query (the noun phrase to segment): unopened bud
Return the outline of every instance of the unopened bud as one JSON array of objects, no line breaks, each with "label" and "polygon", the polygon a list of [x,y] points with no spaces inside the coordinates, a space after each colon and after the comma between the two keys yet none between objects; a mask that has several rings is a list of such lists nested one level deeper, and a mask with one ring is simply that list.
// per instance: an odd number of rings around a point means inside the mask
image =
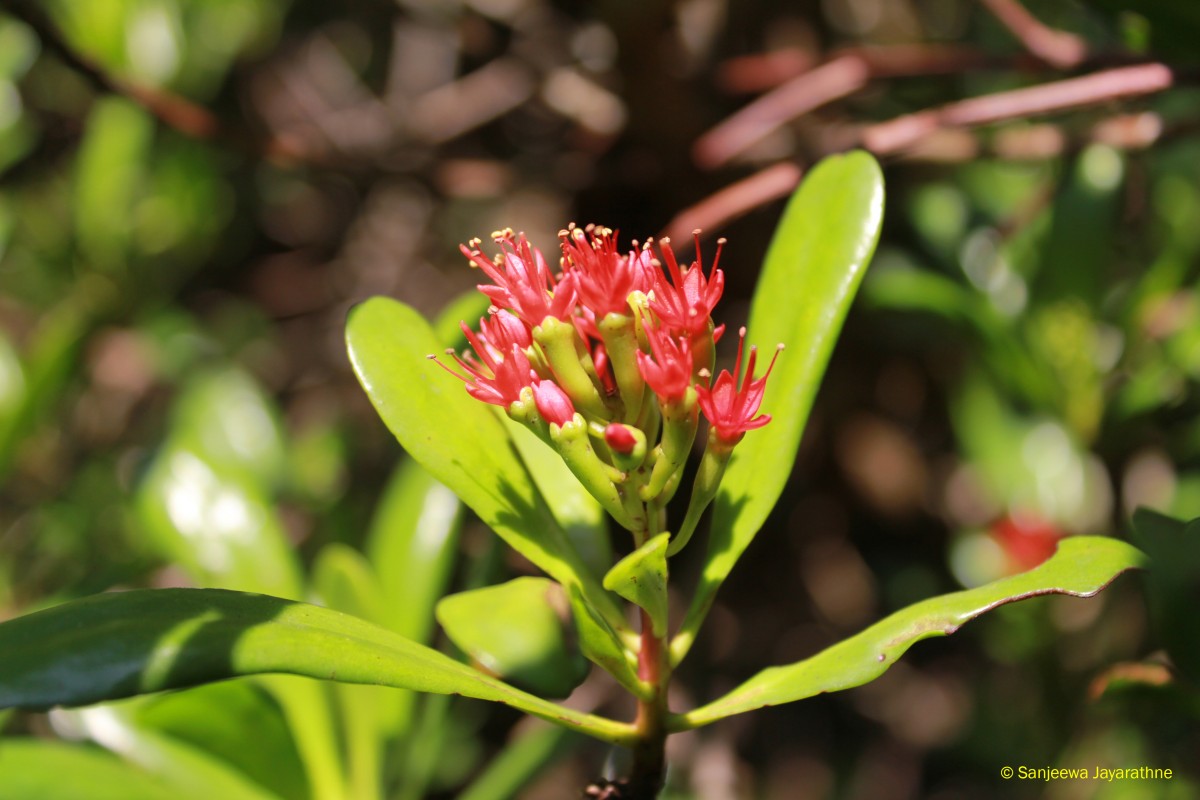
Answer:
[{"label": "unopened bud", "polygon": [[548,380],[541,380],[535,385],[533,390],[534,398],[537,408],[543,419],[548,423],[562,426],[573,420],[575,413],[574,407],[570,399],[564,391],[553,382]]},{"label": "unopened bud", "polygon": [[640,430],[632,426],[613,422],[606,427],[604,434],[605,441],[611,451],[614,463],[617,468],[625,472],[629,472],[638,468],[644,461],[647,451],[646,435]]}]

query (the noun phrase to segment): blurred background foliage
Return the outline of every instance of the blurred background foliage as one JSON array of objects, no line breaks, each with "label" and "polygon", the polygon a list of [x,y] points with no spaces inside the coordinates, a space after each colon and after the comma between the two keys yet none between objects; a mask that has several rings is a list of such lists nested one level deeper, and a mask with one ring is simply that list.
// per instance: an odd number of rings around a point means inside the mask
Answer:
[{"label": "blurred background foliage", "polygon": [[[1193,0],[980,0],[738,0],[577,4],[547,0],[405,0],[332,4],[292,0],[0,1],[0,617],[117,586],[216,585],[317,600],[450,648],[432,620],[438,596],[531,572],[404,458],[354,382],[341,343],[346,309],[372,294],[394,295],[435,317],[474,283],[456,245],[504,226],[522,230],[549,252],[565,222],[602,222],[628,235],[727,236],[725,322],[739,324],[782,198],[820,155],[864,145],[884,159],[889,193],[884,240],[833,362],[785,500],[727,585],[678,685],[677,707],[715,696],[766,664],[797,660],[907,603],[1034,565],[1071,533],[1127,534],[1130,512],[1142,505],[1185,519],[1200,516],[1200,90],[1200,14]],[[1005,610],[947,640],[926,643],[874,685],[730,721],[673,742],[672,796],[710,798],[1188,798],[1200,794],[1200,705],[1194,684],[1163,666],[1195,637],[1179,613],[1155,630],[1136,578],[1095,600],[1046,599]],[[99,797],[114,781],[147,797],[507,797],[564,797],[596,777],[602,749],[472,702],[270,678],[84,710],[1,718],[0,773],[19,764],[32,796]],[[1171,783],[1003,783],[1000,766],[1169,766]],[[572,700],[613,711],[614,687],[589,680]],[[1196,548],[1175,548],[1178,586],[1197,586]],[[451,309],[440,328],[453,346],[456,320],[481,313],[469,299]],[[681,593],[698,567],[693,547],[675,569]],[[1050,87],[1040,105],[1020,88]]]}]

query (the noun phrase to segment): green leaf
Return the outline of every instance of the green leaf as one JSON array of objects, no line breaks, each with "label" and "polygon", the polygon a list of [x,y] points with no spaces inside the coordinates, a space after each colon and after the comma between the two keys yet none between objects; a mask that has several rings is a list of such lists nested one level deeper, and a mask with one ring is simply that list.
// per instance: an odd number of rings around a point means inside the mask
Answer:
[{"label": "green leaf", "polygon": [[1148,580],[1148,597],[1151,614],[1161,642],[1165,645],[1173,663],[1181,672],[1194,680],[1200,679],[1200,640],[1196,635],[1196,611],[1200,606],[1200,519],[1186,523],[1141,507],[1133,514],[1133,524],[1137,543],[1149,556],[1151,568]]},{"label": "green leaf", "polygon": [[0,707],[44,708],[55,705],[81,705],[252,674],[283,673],[345,682],[387,686],[501,702],[525,712],[614,743],[627,744],[634,737],[631,726],[571,710],[519,690],[441,654],[367,622],[331,610],[272,597],[219,590],[165,589],[102,594],[0,623]]},{"label": "green leaf", "polygon": [[386,606],[384,618],[376,621],[397,633],[420,643],[427,643],[432,629],[436,602],[443,595],[453,566],[462,518],[462,506],[455,494],[411,459],[404,459],[393,473],[376,508],[364,548],[379,582]]},{"label": "green leaf", "polygon": [[[379,796],[383,745],[393,726],[397,713],[398,692],[374,686],[340,684],[336,687],[344,737],[350,795],[361,800],[370,800]],[[382,592],[369,563],[359,552],[342,543],[333,543],[321,549],[313,568],[313,586],[328,607],[380,624],[386,615]]]},{"label": "green leaf", "polygon": [[0,739],[0,784],[5,796],[22,800],[178,800],[177,792],[161,780],[98,749],[52,741],[44,741],[27,738]]},{"label": "green leaf", "polygon": [[[569,592],[569,600],[576,625],[580,648],[586,658],[599,666],[637,696],[642,696],[647,690],[636,674],[636,654],[624,643],[619,635],[584,601],[577,588],[571,588]],[[635,641],[631,634],[630,640]]]},{"label": "green leaf", "polygon": [[606,514],[594,496],[584,488],[559,454],[525,426],[499,414],[507,429],[513,443],[551,512],[584,562],[596,576],[603,575],[612,565],[612,553]]},{"label": "green leaf", "polygon": [[312,569],[312,586],[326,606],[384,626],[384,619],[388,616],[381,588],[370,564],[363,555],[348,545],[335,542],[323,547],[318,554]]},{"label": "green leaf", "polygon": [[754,296],[749,323],[749,334],[766,349],[783,342],[786,346],[767,385],[761,409],[773,419],[764,431],[750,432],[735,450],[715,501],[708,552],[703,573],[680,631],[672,645],[672,660],[677,664],[687,652],[719,588],[774,507],[788,479],[813,400],[843,322],[878,240],[883,211],[883,177],[875,160],[863,151],[826,159],[810,173],[789,202],[770,245]]},{"label": "green leaf", "polygon": [[440,352],[441,346],[426,320],[411,307],[377,296],[351,310],[346,335],[350,359],[360,381],[376,409],[405,450],[455,493],[511,546],[565,587],[579,585],[588,603],[601,612],[614,628],[625,628],[616,604],[598,585],[562,532],[508,439],[507,432],[489,408],[465,393],[461,383],[427,360],[428,355]]},{"label": "green leaf", "polygon": [[254,482],[263,489],[270,489],[282,481],[286,467],[286,454],[277,410],[254,380],[243,371],[233,368],[207,370],[190,379],[172,410],[172,440],[174,444],[197,454],[223,474],[236,475],[245,482]]},{"label": "green leaf", "polygon": [[506,800],[517,796],[522,789],[541,772],[580,744],[583,739],[557,726],[539,725],[508,744],[489,763],[484,771],[458,796],[458,800]]},{"label": "green leaf", "polygon": [[1115,539],[1100,537],[1074,537],[1063,540],[1054,556],[1032,570],[979,587],[925,600],[891,615],[858,634],[798,663],[764,670],[722,698],[671,720],[671,728],[678,731],[699,727],[735,714],[805,699],[819,694],[844,690],[870,682],[886,672],[917,640],[952,634],[973,618],[1004,604],[1046,594],[1063,594],[1087,598],[1104,589],[1123,571],[1144,567],[1146,557],[1133,546]]},{"label": "green leaf", "polygon": [[605,588],[618,594],[646,611],[650,618],[654,636],[661,637],[666,634],[668,609],[667,602],[667,588],[668,572],[666,552],[670,534],[665,532],[650,539],[615,565],[604,578]]},{"label": "green leaf", "polygon": [[125,704],[99,706],[63,713],[59,721],[76,728],[98,743],[155,776],[173,789],[181,800],[208,800],[213,797],[231,800],[278,800],[278,796],[251,780],[235,768],[208,753],[156,731],[139,726],[132,721],[134,711]]},{"label": "green leaf", "polygon": [[231,765],[286,800],[307,800],[311,795],[300,758],[277,703],[253,679],[242,679],[209,684],[186,691],[143,697],[133,708],[134,720],[139,727],[154,730],[209,753],[213,757]]},{"label": "green leaf", "polygon": [[93,105],[78,158],[73,197],[75,222],[82,251],[86,258],[100,268],[114,272],[125,269],[133,205],[141,190],[141,182],[147,167],[145,162],[154,132],[153,120],[143,108],[124,98],[104,96]]},{"label": "green leaf", "polygon": [[[383,596],[384,612],[375,622],[417,643],[428,644],[434,625],[434,611],[437,601],[444,595],[452,573],[462,521],[462,505],[456,495],[411,459],[405,458],[394,471],[378,504],[364,545]],[[390,735],[399,737],[407,734],[414,721],[415,694],[405,691],[393,691],[387,723]]]},{"label": "green leaf", "polygon": [[169,445],[156,456],[137,493],[136,506],[142,526],[160,552],[183,567],[195,582],[203,585],[249,591],[259,591],[292,598],[301,596],[300,566],[272,506],[258,486],[215,469],[210,462],[188,449]]},{"label": "green leaf", "polygon": [[587,662],[569,640],[566,599],[561,586],[543,577],[521,577],[499,585],[466,591],[446,597],[437,606],[437,618],[452,641],[488,672],[541,695],[565,697],[587,676]]},{"label": "green leaf", "polygon": [[459,349],[468,345],[459,323],[466,322],[469,327],[476,328],[479,318],[487,314],[491,301],[487,296],[476,290],[472,289],[457,296],[440,312],[432,324],[436,338],[446,347]]}]

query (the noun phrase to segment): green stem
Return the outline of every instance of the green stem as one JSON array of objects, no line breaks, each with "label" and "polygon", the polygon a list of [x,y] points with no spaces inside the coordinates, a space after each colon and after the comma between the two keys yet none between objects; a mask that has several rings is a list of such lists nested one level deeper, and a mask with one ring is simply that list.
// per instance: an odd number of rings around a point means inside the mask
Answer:
[{"label": "green stem", "polygon": [[733,445],[724,442],[718,437],[715,428],[710,430],[707,445],[696,476],[684,521],[672,541],[668,551],[669,556],[677,554],[687,544],[695,530],[703,513],[715,497],[732,453]]},{"label": "green stem", "polygon": [[576,409],[590,419],[609,421],[611,414],[596,387],[596,379],[584,366],[581,360],[581,345],[574,325],[548,316],[542,323],[533,329],[533,337],[543,351],[558,384],[570,398]]},{"label": "green stem", "polygon": [[639,347],[634,316],[610,313],[596,324],[605,345],[623,406],[623,421],[631,424],[637,421],[642,410],[645,384],[637,364],[636,356]]}]

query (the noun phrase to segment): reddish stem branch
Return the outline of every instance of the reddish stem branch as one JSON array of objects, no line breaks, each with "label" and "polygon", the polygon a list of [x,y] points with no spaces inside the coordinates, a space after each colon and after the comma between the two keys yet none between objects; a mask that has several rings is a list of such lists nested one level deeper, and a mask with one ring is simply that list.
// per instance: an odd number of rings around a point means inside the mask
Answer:
[{"label": "reddish stem branch", "polygon": [[1015,118],[1032,116],[1101,103],[1123,98],[1160,92],[1174,85],[1174,74],[1164,64],[1152,63],[1103,71],[1080,77],[1047,83],[1032,87],[981,96],[906,115],[866,127],[861,133],[861,143],[877,154],[889,154],[907,149],[941,129],[982,125]]},{"label": "reddish stem branch", "polygon": [[827,62],[761,96],[727,118],[696,140],[693,150],[694,161],[703,168],[716,168],[726,163],[749,147],[765,138],[790,120],[861,89],[871,76],[865,60],[856,55],[844,55]]},{"label": "reddish stem branch", "polygon": [[787,195],[799,184],[802,174],[800,167],[790,162],[779,162],[763,169],[718,191],[678,213],[665,227],[663,235],[675,241],[686,241],[691,232],[698,230],[711,232],[760,206]]},{"label": "reddish stem branch", "polygon": [[1060,68],[1070,68],[1079,65],[1087,55],[1087,47],[1083,40],[1073,34],[1045,26],[1016,0],[981,0],[991,13],[1018,38],[1029,52],[1047,63]]},{"label": "reddish stem branch", "polygon": [[633,749],[633,763],[629,779],[622,797],[628,800],[654,800],[663,787],[666,767],[665,757],[667,705],[667,685],[670,675],[665,641],[655,636],[649,614],[643,609],[641,615],[642,629],[638,676],[644,682],[655,688],[650,698],[639,700],[636,726],[640,740]]}]

